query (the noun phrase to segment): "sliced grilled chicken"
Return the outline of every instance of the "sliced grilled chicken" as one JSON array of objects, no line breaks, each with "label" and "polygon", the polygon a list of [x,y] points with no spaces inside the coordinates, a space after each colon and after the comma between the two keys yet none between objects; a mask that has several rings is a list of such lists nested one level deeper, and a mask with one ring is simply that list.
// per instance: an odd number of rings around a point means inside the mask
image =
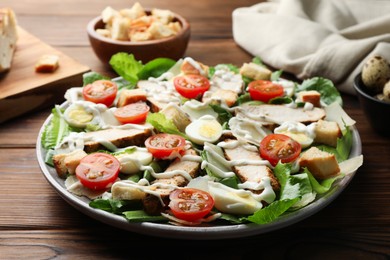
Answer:
[{"label": "sliced grilled chicken", "polygon": [[[259,152],[246,149],[243,145],[239,145],[233,148],[224,148],[225,157],[230,161],[239,160],[247,160],[248,164],[247,165],[233,166],[233,170],[239,178],[241,182],[247,182],[245,181],[260,183],[263,177],[269,177],[271,181],[271,185],[274,191],[280,190],[280,185],[277,179],[270,168],[266,165],[256,165],[249,163],[252,161],[261,161],[262,159],[259,154]],[[225,142],[233,142],[236,140],[225,140]],[[255,193],[261,193],[261,189],[260,191],[252,191]]]},{"label": "sliced grilled chicken", "polygon": [[134,145],[137,146],[144,146],[145,141],[152,133],[151,129],[106,129],[104,130],[96,131],[92,132],[88,132],[84,135],[85,139],[84,150],[88,153],[94,152],[101,149],[106,149],[103,144],[106,142],[111,143],[117,147],[117,148],[121,148]]},{"label": "sliced grilled chicken", "polygon": [[325,118],[326,114],[324,109],[316,107],[310,110],[307,110],[303,108],[294,108],[288,107],[284,105],[277,105],[263,104],[261,105],[245,105],[237,108],[236,113],[237,117],[241,117],[248,118],[264,123],[264,125],[270,125],[275,124],[279,125],[284,122],[289,121],[300,122],[306,124],[316,122],[321,119]]}]

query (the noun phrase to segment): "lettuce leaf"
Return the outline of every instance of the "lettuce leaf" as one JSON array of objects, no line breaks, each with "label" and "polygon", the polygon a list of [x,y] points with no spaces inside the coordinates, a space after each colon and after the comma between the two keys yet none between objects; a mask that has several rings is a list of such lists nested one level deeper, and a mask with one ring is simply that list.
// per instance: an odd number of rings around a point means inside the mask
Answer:
[{"label": "lettuce leaf", "polygon": [[165,115],[162,113],[156,112],[158,113],[150,113],[147,117],[146,122],[150,123],[157,131],[165,133],[174,134],[180,135],[186,139],[188,139],[187,135],[181,132],[176,126],[173,122],[172,120],[167,119]]},{"label": "lettuce leaf", "polygon": [[304,171],[308,176],[314,191],[319,194],[323,194],[329,191],[333,184],[336,180],[344,177],[346,175],[342,174],[341,174],[337,176],[323,180],[321,183],[318,182],[307,168],[304,168]]},{"label": "lettuce leaf", "polygon": [[137,75],[140,80],[143,79],[147,79],[150,77],[157,78],[167,71],[177,63],[173,60],[168,58],[157,58],[155,59],[150,61],[144,65]]},{"label": "lettuce leaf", "polygon": [[123,214],[128,221],[131,222],[167,222],[168,220],[168,219],[160,215],[156,216],[154,216],[146,214],[146,212],[142,210],[134,210],[132,211],[127,211],[123,212]]},{"label": "lettuce leaf", "polygon": [[142,206],[140,202],[138,201],[123,200],[113,199],[102,199],[98,198],[100,199],[95,199],[89,202],[89,206],[96,209],[100,209],[109,212],[116,214],[121,214],[125,211],[138,209]]},{"label": "lettuce leaf", "polygon": [[119,53],[113,55],[110,60],[109,63],[115,72],[120,76],[129,82],[133,85],[137,85],[136,84],[138,80],[138,76],[137,74],[142,70],[143,66],[142,62],[136,60],[133,54],[128,54],[123,52],[119,52]]},{"label": "lettuce leaf", "polygon": [[52,109],[52,118],[49,123],[45,126],[44,132],[42,133],[41,142],[42,147],[46,149],[46,150],[53,149],[58,145],[59,145],[63,138],[73,131],[78,131],[78,130],[72,127],[61,117],[59,113],[60,109],[57,105],[56,107]]},{"label": "lettuce leaf", "polygon": [[351,129],[347,126],[341,138],[338,138],[336,148],[334,147],[329,146],[325,145],[321,145],[317,146],[318,149],[331,153],[335,155],[337,160],[339,163],[348,159],[352,148],[353,142],[353,137]]},{"label": "lettuce leaf", "polygon": [[280,183],[281,187],[280,192],[280,200],[293,200],[299,198],[300,200],[290,207],[295,209],[300,208],[305,206],[315,199],[316,194],[312,187],[308,174],[304,172],[297,174],[291,174],[292,169],[292,165],[288,163],[284,164],[279,162],[274,169],[274,173],[278,179]]},{"label": "lettuce leaf", "polygon": [[297,90],[297,92],[309,90],[314,90],[318,91],[321,95],[321,101],[328,105],[333,104],[331,103],[335,102],[339,103],[342,107],[343,102],[340,94],[336,87],[334,85],[332,81],[328,79],[320,77],[312,77],[314,78],[307,79],[302,82],[302,84],[298,85]]},{"label": "lettuce leaf", "polygon": [[264,208],[257,211],[252,215],[247,217],[243,218],[242,219],[259,224],[266,224],[272,222],[294,205],[295,203],[299,201],[299,198],[293,198],[295,199],[291,199],[279,200],[274,202]]},{"label": "lettuce leaf", "polygon": [[83,86],[85,86],[98,80],[109,80],[110,78],[99,73],[92,71],[91,71],[83,74]]}]

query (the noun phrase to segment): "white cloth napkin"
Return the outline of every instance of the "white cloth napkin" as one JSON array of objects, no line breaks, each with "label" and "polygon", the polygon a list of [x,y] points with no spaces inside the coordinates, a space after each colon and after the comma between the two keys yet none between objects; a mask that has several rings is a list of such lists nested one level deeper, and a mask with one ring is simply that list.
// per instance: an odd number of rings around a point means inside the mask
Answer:
[{"label": "white cloth napkin", "polygon": [[233,37],[237,44],[254,56],[260,57],[269,66],[294,74],[297,78],[302,79],[318,76],[325,77],[333,81],[340,91],[355,95],[352,85],[354,77],[360,72],[366,59],[374,55],[380,55],[390,61],[390,0],[272,0],[248,7],[242,7],[234,10],[232,15],[233,27]]}]

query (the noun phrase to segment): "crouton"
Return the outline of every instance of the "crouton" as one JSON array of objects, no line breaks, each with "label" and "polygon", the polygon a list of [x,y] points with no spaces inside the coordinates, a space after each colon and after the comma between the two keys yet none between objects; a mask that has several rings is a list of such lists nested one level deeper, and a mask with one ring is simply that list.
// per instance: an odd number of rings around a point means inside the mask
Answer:
[{"label": "crouton", "polygon": [[149,27],[147,30],[151,35],[152,37],[152,39],[157,39],[166,38],[175,35],[175,33],[169,26],[164,24],[160,22],[153,22]]},{"label": "crouton", "polygon": [[42,55],[37,62],[35,66],[35,71],[39,73],[51,73],[58,69],[59,65],[59,57],[58,55],[54,55],[46,54],[47,55]]},{"label": "crouton", "polygon": [[66,154],[57,154],[53,156],[53,163],[57,173],[59,177],[64,178],[65,178],[67,174],[75,174],[75,170],[76,168],[79,164],[81,159],[87,155],[87,153],[80,149],[78,149]]},{"label": "crouton", "polygon": [[242,67],[240,69],[240,73],[241,75],[249,78],[255,80],[270,80],[272,72],[272,71],[263,66],[259,65],[255,63],[251,62],[252,63],[244,63]]},{"label": "crouton", "polygon": [[169,104],[163,108],[160,112],[165,115],[166,118],[172,121],[175,125],[181,132],[185,132],[185,129],[191,122],[190,116],[186,113],[179,107],[173,104]]},{"label": "crouton", "polygon": [[152,16],[156,17],[159,20],[164,24],[168,24],[174,20],[174,13],[169,10],[153,8],[151,12]]},{"label": "crouton", "polygon": [[144,9],[140,3],[138,2],[137,2],[130,8],[121,9],[119,12],[122,16],[129,18],[132,20],[134,20],[143,16],[145,16],[147,15]]},{"label": "crouton", "polygon": [[209,91],[204,94],[202,100],[202,102],[206,103],[207,102],[211,100],[211,103],[215,102],[219,104],[221,101],[225,103],[228,107],[232,107],[236,102],[238,98],[238,94],[235,91],[222,89],[217,89],[214,91]]},{"label": "crouton", "polygon": [[193,60],[192,58],[186,57],[183,62],[181,66],[181,72],[184,74],[194,74],[206,76],[208,73],[209,67],[200,62]]},{"label": "crouton", "polygon": [[321,120],[319,120],[315,125],[315,135],[314,142],[328,145],[334,147],[338,146],[337,145],[337,139],[342,136],[341,130],[337,122]]},{"label": "crouton", "polygon": [[340,173],[339,165],[334,154],[329,153],[321,150],[316,147],[312,147],[303,152],[299,160],[299,164],[301,168],[307,167],[308,169],[316,179],[321,180],[336,176]]},{"label": "crouton", "polygon": [[310,91],[302,91],[297,93],[297,100],[303,102],[308,102],[312,104],[316,107],[321,107],[320,98],[321,98],[321,94],[317,91],[313,90],[308,90]]},{"label": "crouton", "polygon": [[117,107],[122,107],[129,104],[134,103],[141,101],[146,101],[147,99],[146,93],[144,90],[140,89],[124,89],[120,92],[119,97],[117,103]]},{"label": "crouton", "polygon": [[119,15],[119,12],[112,8],[113,7],[108,6],[104,9],[103,10],[101,14],[102,18],[102,19],[104,23],[111,24],[114,18],[115,17]]},{"label": "crouton", "polygon": [[104,149],[107,149],[102,143],[106,142],[115,146],[118,148],[121,148],[134,145],[137,146],[144,146],[145,141],[152,133],[151,129],[137,129],[106,129],[93,132],[89,132],[85,133],[84,138],[85,138],[84,149],[87,153],[89,153]]},{"label": "crouton", "polygon": [[112,39],[118,40],[125,41],[129,40],[128,31],[129,26],[130,28],[130,23],[131,23],[130,19],[125,17],[124,17],[117,16],[113,18],[112,25],[111,35]]},{"label": "crouton", "polygon": [[136,42],[140,42],[144,41],[151,40],[153,37],[150,32],[146,31],[130,31],[129,36],[130,41]]}]

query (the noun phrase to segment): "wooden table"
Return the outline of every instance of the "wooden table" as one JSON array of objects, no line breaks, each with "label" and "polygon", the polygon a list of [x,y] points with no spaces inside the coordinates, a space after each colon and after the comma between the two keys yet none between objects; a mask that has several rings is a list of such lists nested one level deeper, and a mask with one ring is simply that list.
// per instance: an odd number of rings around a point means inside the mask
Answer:
[{"label": "wooden table", "polygon": [[[270,233],[237,239],[209,241],[191,241],[161,238],[133,233],[106,225],[83,214],[65,202],[46,181],[38,165],[35,149],[38,131],[50,112],[49,108],[0,124],[0,259],[47,259],[51,258],[88,259],[154,259],[158,257],[188,259],[249,259],[253,257],[264,259],[320,259],[324,258],[347,259],[384,259],[390,257],[390,140],[382,137],[373,132],[360,108],[356,97],[344,95],[346,113],[356,120],[363,146],[364,164],[358,171],[350,184],[334,202],[316,214],[296,224]],[[130,6],[134,1],[117,0],[107,1],[68,0],[64,1],[46,0],[2,0],[0,5],[12,7],[16,12],[20,26],[47,43],[95,71],[115,76],[102,66],[90,48],[86,33],[86,23],[109,4],[116,9]],[[146,7],[166,8],[180,13],[189,20],[192,26],[192,36],[186,55],[211,65],[218,63],[231,63],[239,65],[253,58],[234,43],[231,30],[231,12],[239,6],[249,6],[258,2],[254,0],[214,1],[203,0],[191,1],[168,0],[162,1],[145,0],[141,3]],[[178,253],[179,249],[187,253],[183,255]]]}]

